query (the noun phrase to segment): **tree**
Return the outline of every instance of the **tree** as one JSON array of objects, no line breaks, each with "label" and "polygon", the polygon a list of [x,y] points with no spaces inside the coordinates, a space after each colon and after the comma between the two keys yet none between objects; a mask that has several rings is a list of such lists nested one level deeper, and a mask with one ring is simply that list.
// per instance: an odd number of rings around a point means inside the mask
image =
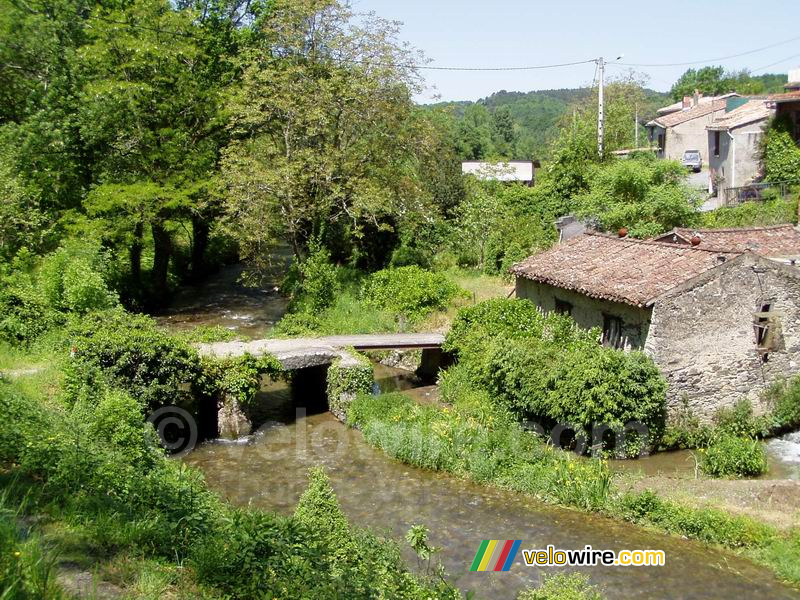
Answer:
[{"label": "tree", "polygon": [[496,152],[492,141],[493,133],[493,124],[491,115],[483,104],[471,104],[465,110],[463,118],[459,123],[457,148],[462,160],[480,160],[492,157]]},{"label": "tree", "polygon": [[160,0],[139,0],[123,10],[101,11],[89,30],[90,42],[80,50],[80,64],[86,78],[78,117],[82,136],[94,157],[95,186],[87,201],[87,210],[94,216],[104,218],[110,226],[108,239],[128,244],[132,284],[139,287],[142,247],[148,229],[155,249],[149,288],[157,300],[166,296],[169,264],[173,250],[172,231],[180,220],[187,220],[195,226],[195,240],[207,235],[206,208],[214,186],[213,177],[223,123],[219,110],[219,89],[203,75],[207,60],[192,33],[194,14],[186,10],[176,12],[168,2]]},{"label": "tree", "polygon": [[765,74],[758,76],[752,76],[747,70],[733,71],[727,71],[721,66],[709,66],[696,70],[690,67],[672,86],[670,94],[674,100],[678,101],[687,96],[691,96],[697,91],[707,96],[719,95],[731,92],[747,95],[781,92],[786,81],[786,75]]},{"label": "tree", "polygon": [[417,180],[418,157],[426,146],[426,129],[410,99],[418,83],[416,72],[408,66],[416,57],[396,41],[397,25],[367,15],[357,19],[347,7],[334,0],[275,1],[262,23],[264,42],[242,56],[240,67],[244,75],[229,104],[234,140],[225,151],[223,170],[228,196],[228,213],[245,257],[251,259],[256,268],[264,266],[274,245],[287,239],[298,258],[303,255],[305,242],[316,232],[335,230],[352,243],[351,257],[358,256],[358,245],[371,242],[363,234],[369,227],[375,234],[392,228],[391,219],[406,212],[424,210],[426,199]]}]

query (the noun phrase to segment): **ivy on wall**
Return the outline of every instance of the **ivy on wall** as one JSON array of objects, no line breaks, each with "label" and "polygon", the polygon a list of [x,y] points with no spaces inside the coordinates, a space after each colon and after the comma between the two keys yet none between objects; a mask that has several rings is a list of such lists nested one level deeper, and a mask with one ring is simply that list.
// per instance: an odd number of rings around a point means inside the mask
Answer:
[{"label": "ivy on wall", "polygon": [[240,406],[249,409],[260,387],[260,382],[262,375],[266,374],[272,379],[276,379],[284,374],[281,364],[273,355],[254,356],[249,353],[239,357],[220,358],[203,358],[201,366],[201,375],[197,383],[197,391],[208,397],[223,397],[237,400]]},{"label": "ivy on wall", "polygon": [[344,364],[341,358],[336,359],[330,366],[327,373],[327,397],[330,411],[341,420],[345,422],[348,406],[359,393],[371,393],[374,381],[373,368],[367,357],[352,350],[350,355],[357,360],[356,364]]}]

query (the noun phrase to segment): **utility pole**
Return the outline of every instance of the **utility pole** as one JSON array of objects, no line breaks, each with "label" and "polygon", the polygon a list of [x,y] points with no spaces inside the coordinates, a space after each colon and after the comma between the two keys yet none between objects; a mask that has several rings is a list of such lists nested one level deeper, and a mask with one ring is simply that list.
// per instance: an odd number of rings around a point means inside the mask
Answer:
[{"label": "utility pole", "polygon": [[604,124],[605,119],[604,112],[604,68],[605,64],[602,56],[597,60],[599,75],[598,114],[598,151],[600,159],[602,159],[604,155]]}]

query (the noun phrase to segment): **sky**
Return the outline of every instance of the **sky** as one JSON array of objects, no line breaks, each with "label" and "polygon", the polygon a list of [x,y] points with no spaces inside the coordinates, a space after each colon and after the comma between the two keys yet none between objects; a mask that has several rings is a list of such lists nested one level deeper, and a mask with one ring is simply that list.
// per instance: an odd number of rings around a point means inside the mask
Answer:
[{"label": "sky", "polygon": [[[739,54],[777,44],[773,47],[737,58],[694,65],[632,68],[649,76],[649,87],[665,92],[687,68],[717,63],[735,71],[746,67],[756,74],[768,72],[786,73],[789,68],[800,66],[800,0],[673,0],[669,2],[570,0],[500,0],[478,2],[471,0],[351,0],[357,12],[373,11],[380,17],[403,22],[400,37],[425,53],[432,66],[459,67],[516,67],[566,63],[604,57],[608,62],[623,54],[622,63],[656,64],[696,62]],[[441,100],[476,100],[499,90],[516,91],[578,87],[592,84],[595,71],[594,63],[567,67],[532,71],[476,72],[423,71],[429,88],[416,98],[420,103]],[[607,76],[619,75],[631,67],[609,64]]]}]

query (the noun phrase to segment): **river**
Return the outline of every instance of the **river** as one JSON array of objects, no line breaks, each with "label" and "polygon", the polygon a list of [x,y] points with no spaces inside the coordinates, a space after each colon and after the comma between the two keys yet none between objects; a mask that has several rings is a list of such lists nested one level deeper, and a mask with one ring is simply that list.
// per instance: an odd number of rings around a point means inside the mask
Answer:
[{"label": "river", "polygon": [[[732,553],[716,550],[692,541],[664,535],[602,517],[545,505],[525,496],[482,486],[444,474],[410,467],[393,460],[368,445],[359,432],[347,428],[327,412],[307,413],[281,384],[267,384],[260,393],[265,423],[252,435],[235,442],[206,442],[182,460],[203,470],[210,486],[232,502],[290,514],[307,483],[307,469],[322,464],[328,473],[342,507],[350,521],[401,541],[412,524],[425,524],[430,530],[430,541],[443,550],[437,555],[453,583],[463,590],[474,590],[478,598],[514,598],[518,590],[537,585],[543,570],[523,565],[520,554],[508,573],[469,572],[469,567],[482,539],[522,539],[522,548],[542,548],[550,544],[563,549],[579,549],[588,544],[597,549],[660,549],[666,552],[665,567],[594,567],[583,570],[608,598],[721,599],[726,598],[800,598],[800,594],[780,583],[770,571]],[[201,324],[221,324],[252,335],[263,335],[286,305],[266,306],[261,305],[284,302],[267,287],[254,302],[252,291],[241,296],[231,289],[231,271],[224,273],[224,304],[211,296],[187,293],[187,304],[178,306],[160,318],[163,325],[178,327]],[[435,396],[435,387],[420,387],[408,373],[376,365],[376,380],[380,391],[405,389],[423,401]],[[408,549],[409,565],[417,564]],[[214,311],[225,306],[223,316]]]}]

